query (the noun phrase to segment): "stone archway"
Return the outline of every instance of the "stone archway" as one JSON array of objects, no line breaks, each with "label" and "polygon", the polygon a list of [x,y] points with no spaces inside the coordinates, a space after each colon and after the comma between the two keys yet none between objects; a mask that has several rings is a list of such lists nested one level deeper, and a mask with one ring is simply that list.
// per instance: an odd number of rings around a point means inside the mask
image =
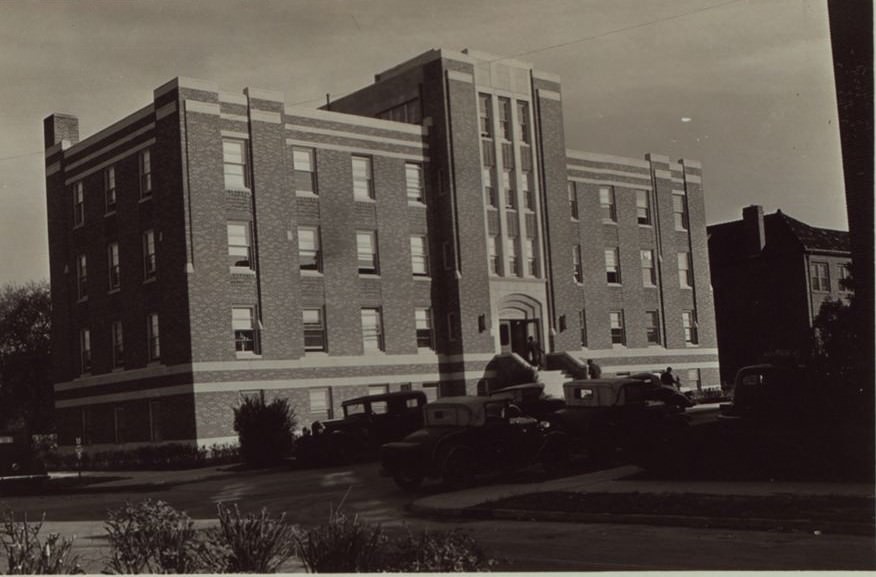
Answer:
[{"label": "stone archway", "polygon": [[518,293],[513,293],[505,296],[498,302],[497,313],[499,325],[499,346],[502,353],[515,352],[523,358],[527,358],[527,339],[532,335],[539,343],[543,343],[543,335],[542,316],[543,306],[539,301],[529,295]]}]

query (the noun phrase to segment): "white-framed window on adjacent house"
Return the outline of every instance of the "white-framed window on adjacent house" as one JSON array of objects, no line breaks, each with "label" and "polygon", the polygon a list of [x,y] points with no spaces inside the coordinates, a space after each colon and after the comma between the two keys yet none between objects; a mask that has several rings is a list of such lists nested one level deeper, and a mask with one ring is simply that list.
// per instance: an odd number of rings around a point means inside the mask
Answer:
[{"label": "white-framed window on adjacent house", "polygon": [[77,254],[76,263],[77,295],[79,300],[83,300],[87,298],[88,294],[88,284],[87,261],[87,256],[83,253]]},{"label": "white-framed window on adjacent house", "polygon": [[683,192],[681,193],[674,192],[672,196],[673,206],[673,218],[675,230],[682,231],[687,231],[689,228],[689,219],[686,196]]},{"label": "white-framed window on adjacent house", "polygon": [[654,287],[657,283],[656,270],[654,260],[654,251],[649,249],[640,251],[643,286],[650,287]]},{"label": "white-framed window on adjacent house", "polygon": [[618,310],[609,312],[610,320],[610,335],[612,344],[625,345],[626,343],[626,334],[625,329],[624,314],[622,310]]},{"label": "white-framed window on adjacent house", "polygon": [[333,413],[332,408],[331,389],[328,387],[320,387],[318,388],[311,388],[308,390],[309,412],[312,420],[323,420],[332,418]]},{"label": "white-framed window on adjacent house", "polygon": [[116,179],[115,166],[110,166],[105,169],[104,174],[105,211],[107,213],[115,212],[117,202]]},{"label": "white-framed window on adjacent house", "polygon": [[659,319],[659,312],[655,310],[645,311],[646,342],[650,345],[655,344],[659,345],[661,341]]},{"label": "white-framed window on adjacent house", "polygon": [[152,174],[151,149],[148,148],[141,151],[139,155],[139,174],[140,196],[141,199],[147,198],[152,196],[153,187]]},{"label": "white-framed window on adjacent house", "polygon": [[157,313],[149,313],[147,316],[147,355],[149,362],[152,362],[160,360],[161,354],[160,339],[159,324],[159,317]]},{"label": "white-framed window on adjacent house", "polygon": [[326,328],[324,318],[323,310],[320,306],[319,308],[306,308],[302,309],[302,315],[304,335],[304,346],[306,352],[323,352],[327,351]]},{"label": "white-framed window on adjacent house", "polygon": [[369,352],[385,350],[382,323],[382,316],[380,308],[361,308],[361,320],[362,342],[364,351]]},{"label": "white-framed window on adjacent house", "polygon": [[434,340],[432,314],[431,308],[415,308],[416,333],[417,347],[423,349],[434,349]]},{"label": "white-framed window on adjacent house", "polygon": [[298,228],[298,235],[299,265],[301,271],[321,272],[322,268],[319,227],[303,226]]},{"label": "white-framed window on adjacent house", "polygon": [[227,222],[227,235],[229,262],[230,267],[240,268],[255,269],[254,264],[252,247],[251,226],[249,222]]},{"label": "white-framed window on adjacent house", "polygon": [[379,261],[377,239],[377,235],[376,231],[356,231],[358,274],[370,274],[375,275],[379,274]]},{"label": "white-framed window on adjacent house", "polygon": [[411,163],[409,162],[405,164],[406,192],[408,201],[414,203],[425,203],[423,168],[422,164],[418,163]]},{"label": "white-framed window on adjacent house", "polygon": [[372,158],[363,156],[351,156],[353,183],[354,200],[365,201],[375,200],[375,196],[372,173]]},{"label": "white-framed window on adjacent house", "polygon": [[414,235],[410,237],[410,244],[412,264],[412,271],[414,276],[429,276],[430,272],[428,254],[428,238],[424,235]]},{"label": "white-framed window on adjacent house", "polygon": [[124,366],[124,343],[123,326],[121,321],[116,320],[111,323],[112,364],[113,368],[120,368]]},{"label": "white-framed window on adjacent house", "polygon": [[682,319],[685,343],[691,345],[698,344],[698,335],[696,315],[696,311],[684,311],[682,314]]},{"label": "white-framed window on adjacent house", "polygon": [[604,254],[606,271],[606,279],[608,284],[621,284],[621,272],[619,262],[618,248],[609,248],[604,250]]},{"label": "white-framed window on adjacent house", "polygon": [[599,186],[599,194],[601,215],[604,222],[617,222],[617,213],[615,199],[615,192],[613,186]]},{"label": "white-framed window on adjacent house", "polygon": [[260,353],[259,338],[259,334],[254,307],[244,306],[240,307],[232,307],[232,326],[235,345],[235,349],[238,354],[254,354],[256,355]]},{"label": "white-framed window on adjacent house", "polygon": [[120,267],[119,242],[112,242],[107,245],[108,284],[108,290],[113,291],[120,288]]},{"label": "white-framed window on adjacent house", "polygon": [[86,328],[80,329],[80,371],[83,375],[91,372],[92,364],[92,351],[90,333],[90,329]]},{"label": "white-framed window on adjacent house", "polygon": [[693,288],[693,281],[691,267],[690,253],[686,252],[677,253],[679,280],[679,284],[680,288]]},{"label": "white-framed window on adjacent house", "polygon": [[639,225],[652,225],[650,199],[650,192],[646,190],[636,190],[636,203],[637,221]]},{"label": "white-framed window on adjacent house", "polygon": [[824,292],[829,292],[831,288],[829,269],[828,263],[824,262],[814,262],[810,264],[811,287],[813,291]]},{"label": "white-framed window on adjacent house", "polygon": [[222,140],[223,152],[223,162],[224,184],[226,189],[236,190],[249,189],[250,185],[249,164],[247,145],[247,140],[226,138]]},{"label": "white-framed window on adjacent house", "polygon": [[79,181],[72,184],[73,210],[73,224],[74,228],[84,225],[85,219],[84,192],[84,185],[82,181]]},{"label": "white-framed window on adjacent house", "polygon": [[316,170],[316,156],[315,149],[303,147],[293,147],[293,155],[294,181],[296,193],[314,194],[318,194]]},{"label": "white-framed window on adjacent house", "polygon": [[154,230],[150,229],[143,232],[142,237],[143,268],[144,276],[144,282],[155,278],[157,274],[157,262]]}]

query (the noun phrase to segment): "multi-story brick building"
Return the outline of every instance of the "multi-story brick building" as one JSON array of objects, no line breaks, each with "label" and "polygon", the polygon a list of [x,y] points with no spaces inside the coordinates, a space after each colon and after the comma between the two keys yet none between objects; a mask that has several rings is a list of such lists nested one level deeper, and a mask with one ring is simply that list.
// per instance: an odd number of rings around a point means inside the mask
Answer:
[{"label": "multi-story brick building", "polygon": [[179,78],[155,89],[152,104],[80,142],[76,117],[55,114],[44,121],[52,287],[55,390],[61,444],[70,444],[77,435],[92,445],[186,440],[208,445],[233,440],[231,409],[242,395],[255,391],[290,398],[302,423],[333,416],[344,398],[388,389],[421,388],[431,396],[483,391],[520,373],[527,337],[534,336],[546,350],[548,368],[576,374],[585,358],[595,358],[609,375],[673,366],[691,388],[718,384],[718,365],[709,275],[700,164],[653,155],[641,160],[565,150],[560,79],[517,62],[435,49],[376,76],[374,84],[316,111],[285,105],[281,94],[252,89],[230,95],[211,83]]},{"label": "multi-story brick building", "polygon": [[848,299],[851,293],[844,280],[850,275],[851,256],[849,232],[812,227],[779,211],[765,216],[760,205],[744,207],[742,220],[708,226],[711,274],[714,290],[722,379],[731,384],[738,368],[767,360],[771,357],[804,360],[810,351],[813,322],[825,300]]}]

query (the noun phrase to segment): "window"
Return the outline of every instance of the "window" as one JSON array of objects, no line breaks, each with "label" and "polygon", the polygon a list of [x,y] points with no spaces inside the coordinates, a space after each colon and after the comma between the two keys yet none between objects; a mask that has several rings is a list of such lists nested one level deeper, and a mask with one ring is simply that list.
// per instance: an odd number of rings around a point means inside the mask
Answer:
[{"label": "window", "polygon": [[619,264],[618,251],[617,247],[604,250],[607,281],[610,284],[621,284],[621,277]]},{"label": "window", "polygon": [[513,183],[513,174],[509,171],[503,171],[502,177],[505,200],[505,207],[509,210],[516,210],[517,206],[517,201]]},{"label": "window", "polygon": [[223,157],[224,181],[226,189],[249,189],[249,177],[247,163],[247,156],[246,141],[242,140],[223,139]]},{"label": "window", "polygon": [[251,243],[251,231],[250,224],[246,222],[229,222],[227,225],[227,232],[229,263],[231,267],[237,267],[254,269],[252,256]]},{"label": "window", "polygon": [[583,270],[581,249],[580,245],[576,245],[572,247],[573,261],[573,270],[574,280],[579,284],[583,283]]},{"label": "window", "polygon": [[499,133],[503,139],[508,141],[512,140],[511,119],[511,112],[510,99],[499,96],[498,101]]},{"label": "window", "polygon": [[116,368],[124,366],[124,350],[123,329],[121,321],[113,321],[111,327],[112,359],[112,366]]},{"label": "window", "polygon": [[125,415],[125,411],[124,407],[113,407],[113,423],[114,443],[124,443],[126,439]]},{"label": "window", "polygon": [[306,193],[317,194],[317,188],[315,154],[315,150],[311,148],[293,147],[293,155],[294,177],[295,189],[297,193]]},{"label": "window", "polygon": [[87,270],[87,260],[86,255],[83,253],[77,256],[76,264],[77,286],[77,291],[78,299],[81,300],[86,299],[88,295]]},{"label": "window", "polygon": [[610,311],[610,322],[611,340],[612,344],[626,345],[626,341],[624,319],[623,311]]},{"label": "window", "polygon": [[653,250],[641,250],[641,264],[643,285],[647,287],[656,286],[656,270],[654,264],[654,254]]},{"label": "window", "polygon": [[499,260],[497,250],[497,237],[492,235],[487,237],[488,258],[489,272],[494,275],[499,275]]},{"label": "window", "polygon": [[304,333],[304,341],[305,351],[313,352],[327,350],[325,325],[323,321],[323,310],[320,308],[303,309],[302,313]]},{"label": "window", "polygon": [[489,206],[493,208],[498,208],[498,197],[493,176],[494,173],[492,168],[487,167],[483,169],[483,183],[485,195]]},{"label": "window", "polygon": [[525,144],[529,144],[531,139],[530,137],[529,120],[529,107],[528,102],[517,100],[517,119],[521,142]]},{"label": "window", "polygon": [[358,272],[361,274],[379,274],[379,263],[377,249],[376,232],[372,231],[357,231],[356,235],[357,243],[357,250]]},{"label": "window", "polygon": [[413,99],[377,114],[377,117],[382,119],[415,124],[420,124],[422,120],[422,116],[420,102],[419,98]]},{"label": "window", "polygon": [[299,260],[300,270],[305,271],[321,271],[321,258],[319,229],[315,227],[300,227],[298,231],[299,255]]},{"label": "window", "polygon": [[686,311],[682,313],[682,317],[684,332],[685,344],[698,344],[697,324],[695,311]]},{"label": "window", "polygon": [[492,121],[491,98],[489,94],[478,94],[478,103],[479,121],[481,137],[484,138],[492,138]]},{"label": "window", "polygon": [[617,215],[615,201],[615,195],[613,187],[607,186],[601,186],[599,189],[599,194],[601,210],[603,221],[617,222]]},{"label": "window", "polygon": [[693,285],[693,279],[691,274],[690,259],[690,254],[686,252],[682,252],[677,254],[679,275],[679,284],[681,288],[691,288]]},{"label": "window", "polygon": [[105,198],[105,210],[107,214],[115,211],[117,199],[115,171],[114,166],[109,166],[104,172]]},{"label": "window", "polygon": [[326,419],[331,418],[332,414],[331,401],[331,391],[327,386],[322,388],[313,388],[308,390],[309,402],[309,411],[312,418],[316,420],[321,419]]},{"label": "window", "polygon": [[575,183],[570,180],[567,184],[567,188],[568,198],[570,209],[571,218],[575,220],[579,220],[579,210],[576,190]]},{"label": "window", "polygon": [[120,288],[120,271],[119,250],[119,246],[118,242],[113,242],[107,245],[108,277],[108,287],[110,291]]},{"label": "window", "polygon": [[851,268],[850,264],[839,264],[839,290],[845,292],[849,292],[852,290],[851,281],[852,281]]},{"label": "window", "polygon": [[649,191],[645,190],[636,190],[636,200],[637,222],[641,225],[651,225],[651,215]]},{"label": "window", "polygon": [[354,198],[357,200],[375,200],[372,177],[372,159],[368,157],[354,156],[352,158],[353,186]]},{"label": "window", "polygon": [[646,340],[648,344],[660,344],[660,339],[659,316],[658,311],[645,311],[646,331]]},{"label": "window", "polygon": [[382,325],[381,312],[379,308],[363,308],[361,311],[361,322],[363,349],[367,352],[372,351],[384,351],[384,344],[382,330]]},{"label": "window", "polygon": [[144,269],[144,280],[149,280],[155,278],[157,273],[157,262],[155,246],[155,238],[154,231],[150,229],[144,232],[142,236],[142,246]]},{"label": "window", "polygon": [[527,265],[526,272],[529,276],[538,277],[538,266],[534,239],[528,237],[525,241],[525,254]]},{"label": "window", "polygon": [[445,270],[449,271],[454,269],[454,261],[450,245],[450,243],[446,241],[442,243],[442,259],[444,271]]},{"label": "window", "polygon": [[429,270],[428,253],[427,237],[423,236],[410,236],[410,243],[413,274],[417,276],[429,276],[430,272]]},{"label": "window", "polygon": [[518,266],[517,239],[515,238],[508,238],[506,241],[506,254],[508,261],[508,274],[514,276],[519,276],[520,272]]},{"label": "window", "polygon": [[423,179],[423,170],[422,165],[413,163],[405,163],[406,188],[407,198],[409,202],[421,203],[425,202]]},{"label": "window", "polygon": [[158,314],[154,313],[147,314],[147,336],[148,358],[149,361],[156,361],[160,359],[159,319]]},{"label": "window", "polygon": [[451,312],[447,314],[448,340],[451,341],[456,341],[459,334],[459,329],[458,318],[456,313]]},{"label": "window", "polygon": [[235,349],[237,353],[246,353],[259,354],[258,333],[256,327],[256,321],[253,307],[232,307],[232,326],[235,344]]},{"label": "window", "polygon": [[438,383],[422,383],[422,392],[426,395],[426,399],[427,403],[432,402],[438,399]]},{"label": "window", "polygon": [[90,329],[80,329],[80,368],[82,374],[89,373],[91,370],[92,357],[91,352]]},{"label": "window", "polygon": [[822,263],[819,262],[810,264],[810,271],[812,290],[826,292],[830,291],[829,267],[827,263]]},{"label": "window", "polygon": [[673,201],[673,211],[674,227],[676,230],[685,231],[689,229],[689,219],[685,194],[683,193],[673,193],[672,199]]},{"label": "window", "polygon": [[368,396],[382,395],[388,393],[388,385],[384,384],[378,384],[374,385],[368,385],[367,392]]},{"label": "window", "polygon": [[81,181],[73,184],[73,225],[76,227],[84,225],[85,216],[84,207],[84,186]]},{"label": "window", "polygon": [[140,194],[140,198],[146,198],[151,196],[153,187],[152,179],[151,160],[151,150],[147,148],[141,151],[139,158],[139,172]]},{"label": "window", "polygon": [[698,390],[702,389],[700,369],[688,369],[686,382],[688,387]]},{"label": "window", "polygon": [[532,171],[523,171],[521,175],[521,180],[522,194],[524,202],[524,206],[527,210],[534,211],[535,209],[535,197],[532,182]]},{"label": "window", "polygon": [[149,419],[150,441],[160,441],[164,440],[162,421],[161,400],[149,400]]},{"label": "window", "polygon": [[432,312],[430,308],[416,308],[415,312],[416,330],[417,348],[432,349],[434,348],[432,321]]},{"label": "window", "polygon": [[580,343],[582,347],[588,346],[588,337],[586,319],[586,310],[582,308],[579,312],[580,336]]}]

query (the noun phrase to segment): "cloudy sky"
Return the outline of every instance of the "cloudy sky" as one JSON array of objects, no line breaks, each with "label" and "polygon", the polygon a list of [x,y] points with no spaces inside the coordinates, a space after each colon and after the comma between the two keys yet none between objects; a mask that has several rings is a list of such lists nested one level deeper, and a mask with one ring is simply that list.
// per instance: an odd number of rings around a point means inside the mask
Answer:
[{"label": "cloudy sky", "polygon": [[48,278],[42,119],[55,111],[79,116],[81,137],[88,136],[151,101],[152,90],[177,75],[207,79],[234,93],[246,86],[284,91],[287,104],[319,106],[327,93],[339,97],[371,82],[374,74],[431,48],[471,49],[523,60],[562,78],[568,148],[642,158],[649,151],[703,162],[708,224],[740,218],[742,207],[757,202],[769,212],[779,209],[812,225],[847,229],[825,0],[186,0],[90,1],[2,0],[0,12],[0,284]]}]

